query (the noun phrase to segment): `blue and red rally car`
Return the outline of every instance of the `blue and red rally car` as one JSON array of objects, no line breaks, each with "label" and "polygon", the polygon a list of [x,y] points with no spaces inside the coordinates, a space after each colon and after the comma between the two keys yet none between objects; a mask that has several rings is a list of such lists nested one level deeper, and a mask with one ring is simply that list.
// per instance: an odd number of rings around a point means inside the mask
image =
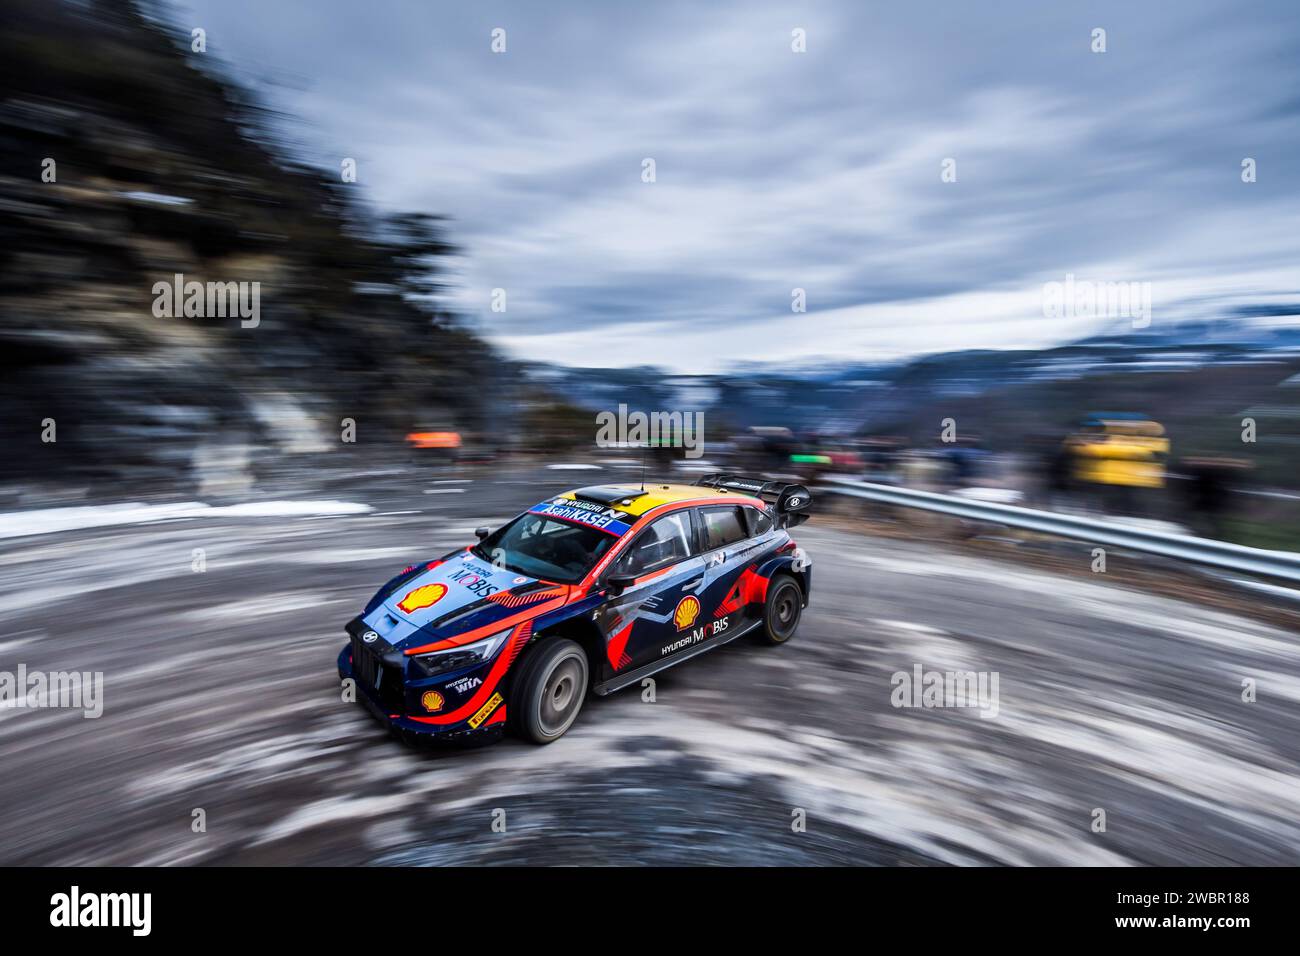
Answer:
[{"label": "blue and red rally car", "polygon": [[337,659],[341,679],[353,681],[357,698],[393,730],[448,740],[498,735],[508,726],[535,743],[548,743],[564,735],[576,718],[588,692],[605,695],[745,634],[779,645],[792,638],[809,599],[812,566],[788,534],[790,528],[808,519],[811,496],[804,486],[718,473],[691,485],[603,486],[581,488],[540,503],[494,531],[478,528],[479,544],[409,568],[385,584],[346,629],[350,638]]}]

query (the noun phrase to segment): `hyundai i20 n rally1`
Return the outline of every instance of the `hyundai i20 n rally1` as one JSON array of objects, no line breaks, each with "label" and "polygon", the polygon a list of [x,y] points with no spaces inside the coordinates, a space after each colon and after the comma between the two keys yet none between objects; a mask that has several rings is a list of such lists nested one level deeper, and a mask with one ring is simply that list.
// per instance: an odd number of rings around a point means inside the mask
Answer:
[{"label": "hyundai i20 n rally1", "polygon": [[338,671],[377,718],[397,732],[447,740],[498,736],[507,726],[529,741],[546,744],[562,736],[574,722],[588,693],[605,695],[748,633],[769,644],[783,644],[794,635],[810,595],[811,565],[788,531],[808,518],[811,496],[804,486],[733,475],[709,475],[693,485],[599,486],[576,489],[538,504],[496,530],[478,529],[479,544],[408,568],[384,585],[346,628],[350,639],[338,657]]}]

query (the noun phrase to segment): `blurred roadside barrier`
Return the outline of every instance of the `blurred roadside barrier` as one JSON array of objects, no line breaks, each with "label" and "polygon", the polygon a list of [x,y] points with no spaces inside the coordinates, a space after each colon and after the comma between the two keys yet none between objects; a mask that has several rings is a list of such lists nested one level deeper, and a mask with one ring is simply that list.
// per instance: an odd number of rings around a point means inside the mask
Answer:
[{"label": "blurred roadside barrier", "polygon": [[1244,574],[1269,577],[1300,584],[1300,553],[1267,550],[1132,526],[1120,521],[1062,514],[960,497],[828,476],[815,491],[844,495],[894,506],[935,512],[970,520],[1018,528],[1166,557]]}]

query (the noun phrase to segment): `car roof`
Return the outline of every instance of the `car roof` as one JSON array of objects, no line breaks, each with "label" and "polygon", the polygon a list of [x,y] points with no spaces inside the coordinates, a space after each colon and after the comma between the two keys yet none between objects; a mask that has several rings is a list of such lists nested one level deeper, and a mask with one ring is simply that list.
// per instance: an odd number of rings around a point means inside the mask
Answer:
[{"label": "car roof", "polygon": [[[648,483],[643,488],[638,482],[576,489],[560,496],[572,500],[582,499],[606,502],[618,510],[638,517],[662,505],[681,501],[716,498],[747,503],[756,503],[748,496],[724,489],[714,489],[696,485]],[[609,501],[611,493],[619,490],[626,491],[627,497]],[[590,498],[585,492],[591,492]]]}]

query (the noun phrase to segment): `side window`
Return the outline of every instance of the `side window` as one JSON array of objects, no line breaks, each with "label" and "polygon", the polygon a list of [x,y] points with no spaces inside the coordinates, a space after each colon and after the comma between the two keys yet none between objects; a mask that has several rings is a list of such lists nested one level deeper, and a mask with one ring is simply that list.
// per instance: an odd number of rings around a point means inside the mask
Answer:
[{"label": "side window", "polygon": [[665,516],[655,521],[633,541],[627,552],[619,558],[617,569],[618,574],[638,575],[648,570],[688,557],[691,552],[691,528],[689,512],[682,510]]},{"label": "side window", "polygon": [[757,536],[768,533],[773,528],[773,519],[769,514],[756,508],[745,508],[745,515],[749,522],[750,536]]},{"label": "side window", "polygon": [[703,508],[700,513],[703,522],[704,550],[712,550],[743,540],[749,536],[741,514],[741,507]]}]

